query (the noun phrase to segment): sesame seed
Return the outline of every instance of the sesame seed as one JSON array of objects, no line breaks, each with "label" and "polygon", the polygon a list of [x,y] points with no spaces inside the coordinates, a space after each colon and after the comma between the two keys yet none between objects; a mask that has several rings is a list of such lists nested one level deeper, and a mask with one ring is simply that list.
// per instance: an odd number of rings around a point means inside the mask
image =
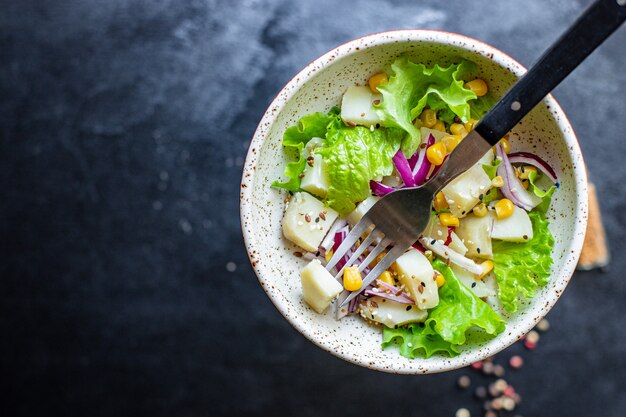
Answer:
[{"label": "sesame seed", "polygon": [[304,223],[302,221],[298,221],[297,224],[298,226],[302,226]]},{"label": "sesame seed", "polygon": [[474,392],[474,395],[476,398],[481,400],[486,398],[487,394],[487,390],[484,386],[480,386],[476,388]]},{"label": "sesame seed", "polygon": [[306,214],[305,217],[305,221],[308,223],[312,222],[311,221],[311,216],[308,214]]},{"label": "sesame seed", "polygon": [[515,408],[515,403],[513,399],[505,397],[506,398],[502,399],[502,405],[505,410],[510,411],[514,410]]},{"label": "sesame seed", "polygon": [[411,342],[407,342],[407,346],[410,347],[412,347],[413,346]]},{"label": "sesame seed", "polygon": [[522,367],[524,363],[523,359],[521,356],[517,355],[513,356],[512,356],[509,361],[509,365],[514,369],[518,369]]},{"label": "sesame seed", "polygon": [[471,284],[471,288],[475,288],[477,284],[478,283],[474,282]]},{"label": "sesame seed", "polygon": [[544,318],[538,323],[536,327],[538,331],[544,332],[548,331],[550,327],[550,325],[547,319]]},{"label": "sesame seed", "polygon": [[540,337],[538,332],[533,330],[532,330],[527,334],[526,339],[529,341],[536,344],[539,340]]},{"label": "sesame seed", "polygon": [[457,383],[458,387],[462,389],[466,389],[471,385],[471,381],[469,377],[470,376],[465,375],[461,375],[457,381]]},{"label": "sesame seed", "polygon": [[410,311],[412,309],[412,305],[409,305],[406,307],[406,311]]},{"label": "sesame seed", "polygon": [[455,417],[471,417],[471,415],[468,409],[464,408],[461,408],[457,410],[455,414]]}]

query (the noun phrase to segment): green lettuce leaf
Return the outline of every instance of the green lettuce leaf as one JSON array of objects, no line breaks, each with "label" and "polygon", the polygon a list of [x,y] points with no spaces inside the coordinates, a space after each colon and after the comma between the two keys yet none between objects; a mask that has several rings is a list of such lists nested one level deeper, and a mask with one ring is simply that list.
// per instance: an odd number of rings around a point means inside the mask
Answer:
[{"label": "green lettuce leaf", "polygon": [[307,142],[315,137],[324,138],[329,127],[337,124],[339,112],[339,108],[333,107],[328,114],[319,112],[310,114],[302,117],[296,126],[289,127],[285,132],[283,136],[283,146],[289,154],[290,152],[296,161],[287,162],[284,172],[285,176],[289,178],[285,182],[273,181],[272,186],[285,189],[292,192],[299,191],[301,182],[300,175],[304,170],[306,163],[306,153],[304,147]]},{"label": "green lettuce leaf", "polygon": [[383,96],[382,104],[375,106],[384,126],[401,128],[408,133],[402,143],[402,152],[409,158],[417,149],[421,141],[420,132],[411,122],[419,116],[423,109],[427,106],[434,110],[449,110],[466,122],[470,116],[470,107],[468,102],[476,98],[475,93],[465,88],[461,77],[475,70],[476,65],[469,61],[464,61],[459,64],[446,67],[435,66],[429,69],[422,64],[415,64],[405,56],[397,59],[391,66],[392,74],[388,82],[378,88]]},{"label": "green lettuce leaf", "polygon": [[380,176],[389,175],[393,172],[393,157],[398,150],[405,134],[402,130],[393,128],[371,130],[361,126],[351,127],[341,124],[337,124],[329,127],[324,144],[317,149],[317,154],[321,155],[325,161],[330,183],[326,199],[327,204],[342,215],[347,214],[355,208],[355,203],[362,201],[371,195],[369,181]]},{"label": "green lettuce leaf", "polygon": [[502,162],[500,159],[496,159],[490,164],[484,164],[482,165],[483,169],[489,178],[492,180],[496,177],[497,173],[497,169],[501,162]]},{"label": "green lettuce leaf", "polygon": [[496,100],[489,94],[483,96],[469,102],[470,108],[470,115],[472,119],[479,120],[496,104]]},{"label": "green lettuce leaf", "polygon": [[446,282],[439,290],[439,304],[431,310],[425,323],[426,329],[425,334],[439,334],[444,341],[460,346],[466,342],[466,332],[473,327],[478,327],[482,329],[488,334],[494,336],[505,330],[505,321],[487,304],[461,283],[450,268],[441,259],[436,259],[433,263],[433,267],[445,277]]},{"label": "green lettuce leaf", "polygon": [[[516,311],[520,301],[519,297],[532,298],[535,294],[536,289],[547,284],[553,262],[551,254],[554,243],[554,239],[548,228],[549,223],[542,211],[535,209],[529,215],[533,228],[533,237],[529,242],[517,243],[498,241],[493,242],[493,253],[494,271],[499,288],[498,295],[506,310],[511,313]],[[550,198],[546,198],[548,206]]]},{"label": "green lettuce leaf", "polygon": [[394,329],[385,326],[383,330],[383,338],[382,347],[383,349],[393,345],[397,345],[401,355],[410,359],[414,358],[416,354],[422,354],[427,358],[437,353],[443,353],[450,357],[456,356],[459,352],[458,348],[449,342],[444,341],[438,334],[424,334],[425,326],[414,323],[407,326]]},{"label": "green lettuce leaf", "polygon": [[458,347],[466,342],[466,332],[473,327],[481,328],[488,335],[494,336],[505,330],[505,321],[487,304],[461,283],[450,268],[442,260],[438,259],[433,262],[433,267],[445,276],[446,282],[439,290],[439,304],[429,311],[428,317],[423,325],[413,324],[395,329],[383,328],[383,348],[393,345],[398,345],[401,355],[412,359],[416,352],[422,352],[428,357],[433,354],[441,352],[451,356],[456,356],[460,351]]},{"label": "green lettuce leaf", "polygon": [[545,191],[536,184],[538,177],[538,173],[535,171],[530,171],[528,175],[529,183],[529,189],[538,197],[542,199],[542,202],[533,210],[537,210],[543,213],[545,213],[549,207],[551,200],[552,195],[557,187],[554,185],[551,186]]}]

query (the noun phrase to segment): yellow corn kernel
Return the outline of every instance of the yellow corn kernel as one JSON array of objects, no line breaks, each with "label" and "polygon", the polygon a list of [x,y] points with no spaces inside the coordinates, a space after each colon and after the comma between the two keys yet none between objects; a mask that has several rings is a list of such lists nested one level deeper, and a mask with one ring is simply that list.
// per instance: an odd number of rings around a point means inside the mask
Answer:
[{"label": "yellow corn kernel", "polygon": [[369,78],[368,83],[370,89],[373,93],[377,93],[379,92],[378,87],[388,82],[388,75],[383,72],[376,74]]},{"label": "yellow corn kernel", "polygon": [[433,128],[437,122],[436,112],[430,109],[424,109],[420,116],[420,119],[424,127],[431,128]]},{"label": "yellow corn kernel", "polygon": [[476,279],[481,279],[487,275],[487,274],[493,270],[494,266],[493,262],[490,260],[486,260],[480,264],[482,271],[477,277],[476,275]]},{"label": "yellow corn kernel", "polygon": [[537,172],[537,168],[531,165],[524,165],[520,167],[520,168],[516,170],[518,178],[523,179],[528,179],[529,177],[530,172]]},{"label": "yellow corn kernel", "polygon": [[455,123],[450,126],[450,132],[454,135],[458,135],[462,137],[463,139],[468,133],[468,132],[464,126],[464,125],[459,123]]},{"label": "yellow corn kernel", "polygon": [[492,186],[498,188],[502,187],[504,185],[504,181],[502,177],[502,176],[497,175],[499,176],[494,177],[492,181]]},{"label": "yellow corn kernel", "polygon": [[386,270],[378,277],[378,280],[390,285],[395,285],[395,282],[391,272]]},{"label": "yellow corn kernel", "polygon": [[510,151],[510,144],[508,139],[507,138],[506,136],[499,141],[500,145],[501,144],[504,151],[507,155]]},{"label": "yellow corn kernel", "polygon": [[513,214],[514,209],[514,205],[509,199],[503,198],[494,205],[496,213],[498,219],[503,219],[509,217]]},{"label": "yellow corn kernel", "polygon": [[432,129],[444,132],[446,132],[446,128],[444,123],[442,121],[438,120],[437,121],[433,127],[432,128]]},{"label": "yellow corn kernel", "polygon": [[445,146],[448,153],[452,152],[460,142],[462,140],[457,136],[451,135],[447,135],[443,137],[442,137],[441,141],[444,145]]},{"label": "yellow corn kernel", "polygon": [[439,191],[436,195],[433,204],[436,212],[437,211],[438,212],[449,207],[443,192]]},{"label": "yellow corn kernel", "polygon": [[468,122],[464,124],[465,129],[469,132],[474,129],[475,125],[479,122],[477,120],[473,119],[470,118]]},{"label": "yellow corn kernel", "polygon": [[372,268],[376,266],[382,259],[386,254],[386,252],[381,252],[369,265],[369,267]]},{"label": "yellow corn kernel", "polygon": [[469,89],[475,93],[478,97],[484,96],[488,91],[488,87],[485,81],[481,79],[476,79],[465,83],[465,88]]},{"label": "yellow corn kernel", "polygon": [[328,261],[332,258],[334,251],[331,249],[325,253],[325,258],[326,262],[330,262]]},{"label": "yellow corn kernel", "polygon": [[458,217],[456,217],[449,213],[441,213],[439,216],[439,220],[442,226],[451,227],[449,226],[458,227],[459,225],[459,221]]},{"label": "yellow corn kernel", "polygon": [[343,278],[343,285],[345,290],[350,291],[355,291],[361,288],[362,284],[362,279],[361,274],[356,266],[352,266],[354,267],[349,267],[344,269]]},{"label": "yellow corn kernel", "polygon": [[438,142],[427,148],[426,155],[430,163],[437,166],[442,164],[447,154],[446,146],[442,142]]},{"label": "yellow corn kernel", "polygon": [[441,274],[437,274],[436,280],[437,286],[438,288],[442,287],[445,283],[446,282],[445,277]]},{"label": "yellow corn kernel", "polygon": [[473,208],[473,212],[476,216],[481,217],[482,217],[486,216],[488,212],[485,204],[484,203],[480,203],[480,204],[476,206]]}]

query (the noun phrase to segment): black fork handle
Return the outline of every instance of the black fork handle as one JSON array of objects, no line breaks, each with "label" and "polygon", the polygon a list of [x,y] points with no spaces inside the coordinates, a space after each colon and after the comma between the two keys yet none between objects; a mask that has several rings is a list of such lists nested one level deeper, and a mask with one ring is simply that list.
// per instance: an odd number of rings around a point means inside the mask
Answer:
[{"label": "black fork handle", "polygon": [[522,78],[518,80],[483,118],[474,129],[493,146],[589,55],[626,20],[626,0],[596,0],[575,22],[541,57]]}]

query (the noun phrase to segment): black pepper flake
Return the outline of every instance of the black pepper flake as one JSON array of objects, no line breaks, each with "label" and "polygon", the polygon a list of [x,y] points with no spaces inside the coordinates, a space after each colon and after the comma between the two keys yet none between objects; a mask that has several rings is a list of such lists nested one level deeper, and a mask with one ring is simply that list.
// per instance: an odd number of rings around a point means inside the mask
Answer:
[{"label": "black pepper flake", "polygon": [[462,211],[462,215],[465,215],[466,213],[466,211]]},{"label": "black pepper flake", "polygon": [[316,253],[316,257],[319,257],[320,255],[320,251],[317,251]]},{"label": "black pepper flake", "polygon": [[406,308],[406,311],[410,311],[412,308],[411,304],[410,306],[409,304]]},{"label": "black pepper flake", "polygon": [[476,249],[478,254],[480,254],[481,250],[480,252],[480,248],[476,247],[478,248]]},{"label": "black pepper flake", "polygon": [[473,282],[471,285],[472,288],[475,288],[477,284],[476,282]]},{"label": "black pepper flake", "polygon": [[526,240],[528,240],[528,235],[523,235],[523,239]]}]

